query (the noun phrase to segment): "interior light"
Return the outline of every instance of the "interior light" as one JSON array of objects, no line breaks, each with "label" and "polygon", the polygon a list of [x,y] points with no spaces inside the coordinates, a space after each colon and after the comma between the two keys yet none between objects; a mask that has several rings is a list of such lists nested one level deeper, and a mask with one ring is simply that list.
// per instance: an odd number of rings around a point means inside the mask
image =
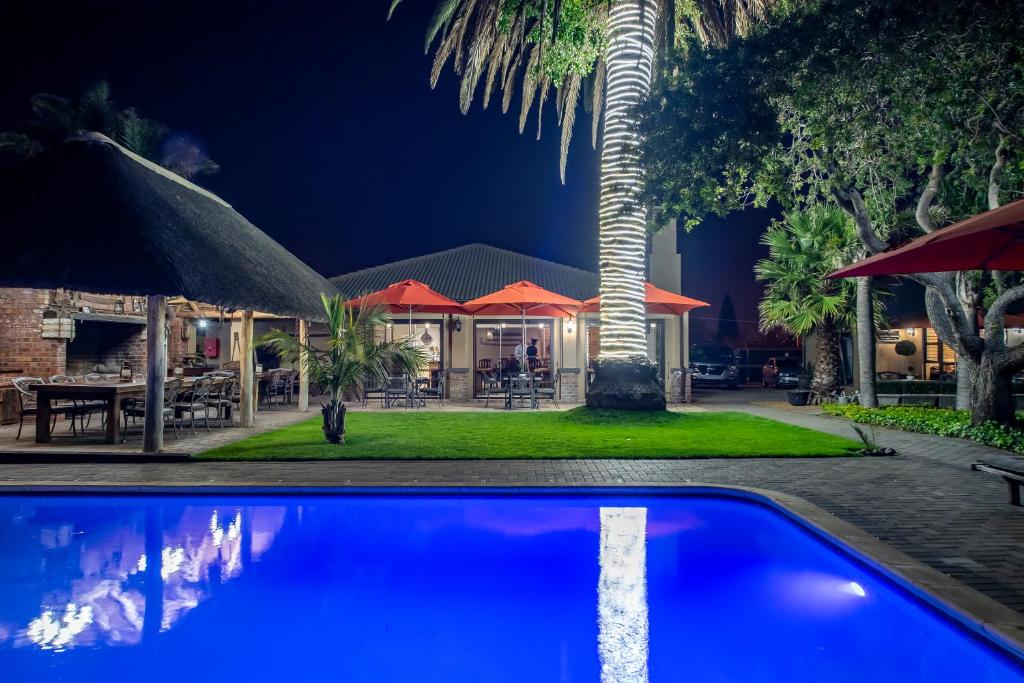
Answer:
[{"label": "interior light", "polygon": [[207,321],[204,319],[200,319],[197,321],[197,325],[199,329],[206,329],[207,325]]}]

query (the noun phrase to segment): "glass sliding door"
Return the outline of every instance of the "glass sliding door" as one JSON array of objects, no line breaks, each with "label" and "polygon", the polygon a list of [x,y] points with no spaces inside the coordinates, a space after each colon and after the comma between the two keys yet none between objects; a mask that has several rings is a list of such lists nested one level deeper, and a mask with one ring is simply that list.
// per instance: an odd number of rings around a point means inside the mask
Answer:
[{"label": "glass sliding door", "polygon": [[527,319],[525,331],[525,347],[522,323],[518,320],[479,320],[474,322],[474,346],[475,366],[474,395],[479,395],[485,378],[503,380],[510,374],[529,371],[546,378],[551,377],[555,369],[554,348],[554,321],[549,318]]}]

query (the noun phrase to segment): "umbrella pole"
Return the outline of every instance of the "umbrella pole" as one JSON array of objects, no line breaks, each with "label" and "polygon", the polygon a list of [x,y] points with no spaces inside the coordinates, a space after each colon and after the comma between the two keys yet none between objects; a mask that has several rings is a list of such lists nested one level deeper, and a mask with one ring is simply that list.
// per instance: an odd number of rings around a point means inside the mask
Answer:
[{"label": "umbrella pole", "polygon": [[164,387],[167,371],[167,351],[165,341],[165,321],[167,308],[166,297],[161,295],[152,295],[147,297],[147,358],[146,409],[144,419],[143,452],[152,453],[160,452],[163,446],[163,437],[164,417],[162,408],[164,404]]},{"label": "umbrella pole", "polygon": [[526,307],[525,305],[521,307],[521,341],[522,357],[517,359],[520,365],[520,373],[527,372],[526,367],[526,332],[525,315]]},{"label": "umbrella pole", "polygon": [[499,347],[498,370],[498,379],[500,383],[502,376],[503,360],[502,339],[503,327],[503,323],[499,323]]}]

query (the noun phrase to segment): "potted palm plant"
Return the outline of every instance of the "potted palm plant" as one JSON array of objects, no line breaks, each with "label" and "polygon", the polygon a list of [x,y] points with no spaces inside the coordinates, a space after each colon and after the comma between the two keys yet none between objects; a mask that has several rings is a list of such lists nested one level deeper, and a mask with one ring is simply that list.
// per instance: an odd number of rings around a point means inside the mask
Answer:
[{"label": "potted palm plant", "polygon": [[384,308],[371,306],[356,308],[346,306],[339,294],[332,297],[321,295],[325,311],[328,340],[323,350],[276,328],[260,338],[258,344],[274,349],[283,360],[298,360],[303,372],[307,373],[312,385],[318,388],[329,402],[321,404],[323,416],[323,429],[326,439],[331,443],[344,444],[346,408],[342,396],[347,392],[359,392],[367,378],[382,383],[392,374],[416,373],[428,362],[422,348],[410,339],[375,340],[374,328],[391,322]]}]

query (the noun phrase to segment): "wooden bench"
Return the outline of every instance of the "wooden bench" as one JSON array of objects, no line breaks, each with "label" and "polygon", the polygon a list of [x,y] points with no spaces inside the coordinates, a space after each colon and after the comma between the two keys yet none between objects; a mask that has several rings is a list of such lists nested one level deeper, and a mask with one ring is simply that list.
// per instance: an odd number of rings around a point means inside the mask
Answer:
[{"label": "wooden bench", "polygon": [[1021,506],[1021,487],[1024,482],[1024,471],[1018,471],[982,462],[976,462],[971,467],[972,470],[986,472],[999,475],[1005,480],[1008,486],[1009,498],[1009,504],[1016,506]]}]

